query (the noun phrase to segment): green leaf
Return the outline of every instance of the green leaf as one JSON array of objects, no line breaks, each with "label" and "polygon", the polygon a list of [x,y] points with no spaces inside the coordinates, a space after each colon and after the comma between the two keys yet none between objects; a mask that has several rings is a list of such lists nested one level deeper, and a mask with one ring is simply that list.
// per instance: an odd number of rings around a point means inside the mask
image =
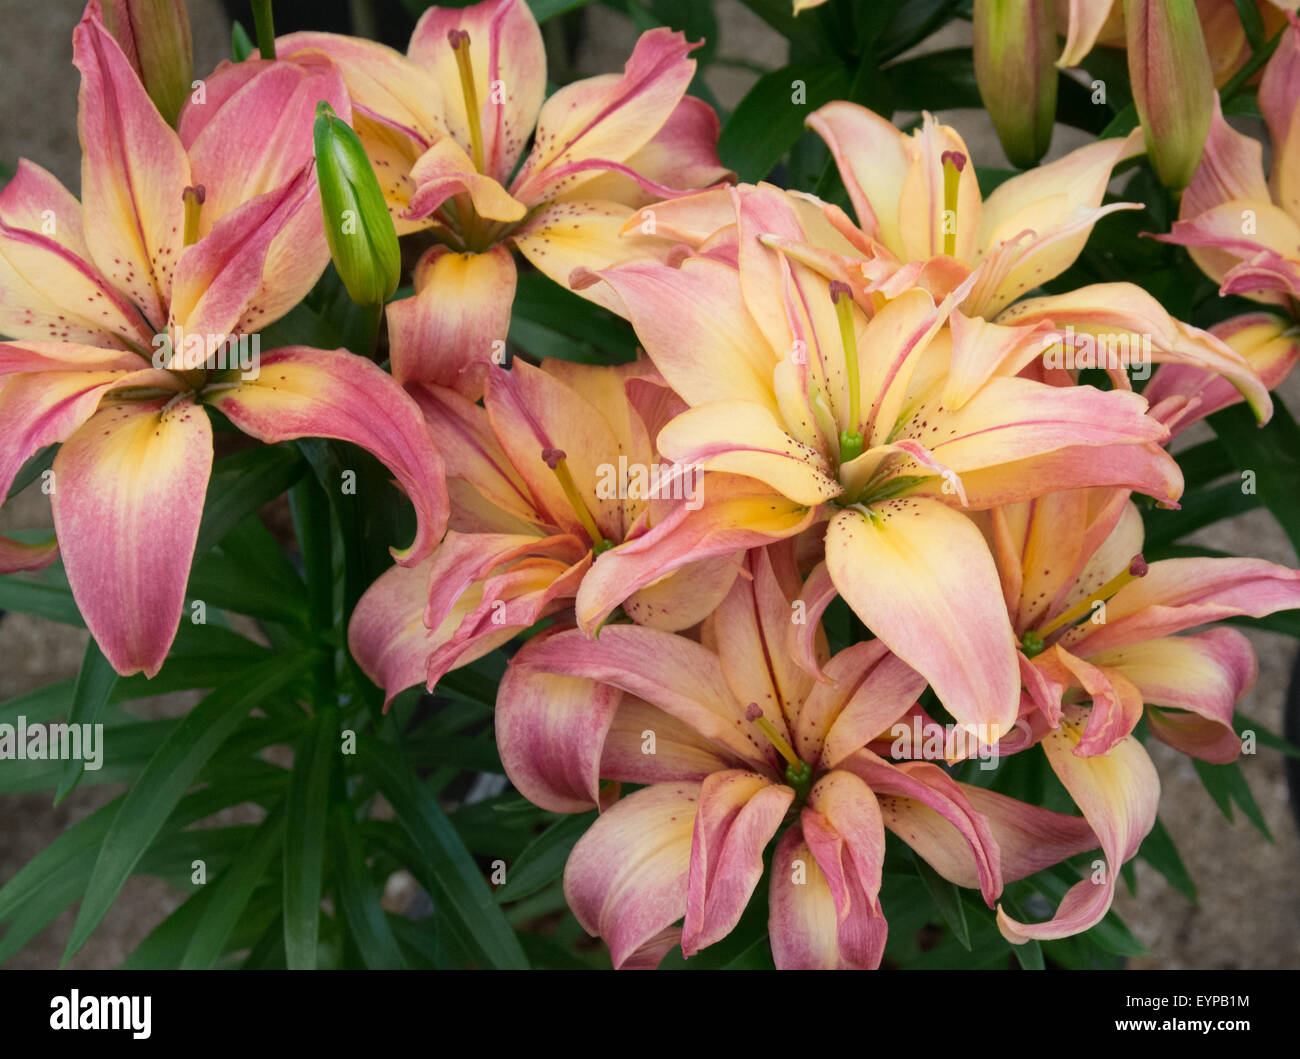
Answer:
[{"label": "green leaf", "polygon": [[145,767],[144,773],[128,793],[102,845],[64,955],[64,963],[79,950],[102,919],[138,860],[156,837],[166,819],[216,751],[253,707],[298,677],[311,662],[310,654],[274,659],[241,675],[205,698],[179,722]]},{"label": "green leaf", "polygon": [[[90,638],[75,685],[68,720],[69,725],[93,725],[99,723],[119,677],[102,653],[94,640]],[[54,800],[57,806],[72,790],[83,776],[85,761],[70,758],[64,765]]]},{"label": "green leaf", "polygon": [[542,23],[586,5],[591,0],[528,0],[529,6],[537,22]]},{"label": "green leaf", "polygon": [[255,46],[247,32],[239,21],[234,21],[232,27],[231,51],[234,62],[241,62],[247,59],[255,50]]},{"label": "green leaf", "polygon": [[331,826],[335,844],[340,854],[338,861],[338,890],[343,910],[350,932],[365,965],[371,969],[403,969],[407,964],[380,903],[380,895],[370,876],[366,863],[366,852],[351,806],[344,801],[335,803],[331,816]]},{"label": "green leaf", "polygon": [[1258,4],[1255,0],[1234,0],[1234,4],[1244,30],[1252,52],[1258,52],[1266,42],[1265,29]]},{"label": "green leaf", "polygon": [[527,897],[542,889],[560,877],[570,852],[580,837],[597,818],[595,810],[587,813],[566,816],[553,824],[527,846],[514,864],[510,866],[506,884],[496,891],[495,898],[498,903],[506,903]]},{"label": "green leaf", "polygon": [[909,111],[929,109],[936,106],[936,100],[942,100],[943,108],[956,107],[982,108],[983,104],[975,78],[971,48],[953,48],[929,53],[888,66],[884,72],[890,83],[896,109]]},{"label": "green leaf", "polygon": [[1300,552],[1300,491],[1295,486],[1300,480],[1300,428],[1283,402],[1276,399],[1272,419],[1263,427],[1257,426],[1250,411],[1243,405],[1227,408],[1210,417],[1209,421],[1239,471],[1254,470],[1257,495],[1279,521],[1296,550]]},{"label": "green leaf", "polygon": [[1197,889],[1181,858],[1173,841],[1161,821],[1158,818],[1139,848],[1138,855],[1163,875],[1172,887],[1194,904],[1197,900]]},{"label": "green leaf", "polygon": [[[752,182],[765,178],[804,132],[804,120],[818,107],[834,99],[847,96],[851,87],[849,74],[842,66],[798,64],[775,70],[759,79],[737,106],[722,130],[718,146],[723,164],[736,171],[741,181]],[[793,101],[798,82],[803,82],[804,100],[801,104]]]},{"label": "green leaf", "polygon": [[398,750],[364,735],[358,741],[357,765],[384,793],[427,869],[426,873],[439,915],[453,924],[471,952],[487,965],[498,968],[525,969],[528,963],[518,941],[457,831],[452,826],[435,799],[423,788]]},{"label": "green leaf", "polygon": [[195,549],[195,557],[201,556],[225,537],[241,520],[284,492],[306,471],[306,465],[294,448],[285,446],[265,446],[236,453],[215,463],[210,476],[204,506],[204,512]]},{"label": "green leaf", "polygon": [[[1257,742],[1276,750],[1291,758],[1300,759],[1300,748],[1253,720],[1237,712],[1234,716],[1233,727],[1240,736],[1249,731],[1254,732]],[[1300,619],[1300,611],[1285,612]]]},{"label": "green leaf", "polygon": [[27,580],[21,580],[11,575],[0,576],[0,610],[36,616],[67,625],[85,628],[85,623],[73,599],[70,589],[64,586],[50,585]]},{"label": "green leaf", "polygon": [[212,967],[224,950],[225,945],[259,883],[280,850],[284,835],[284,816],[278,810],[267,816],[251,839],[221,875],[208,886],[208,898],[179,963],[180,969],[204,969]]},{"label": "green leaf", "polygon": [[39,450],[27,460],[12,481],[7,496],[11,498],[22,492],[34,480],[51,467],[58,448],[58,444],[51,444]]},{"label": "green leaf", "polygon": [[1234,820],[1233,807],[1234,801],[1250,821],[1269,842],[1275,841],[1256,802],[1238,762],[1218,765],[1192,759],[1193,764],[1203,784],[1225,817],[1230,821]]},{"label": "green leaf", "polygon": [[331,771],[339,746],[339,716],[337,707],[327,703],[322,708],[296,751],[289,789],[283,871],[285,950],[289,970],[315,969],[316,965],[322,882],[324,871],[326,835],[329,812]]},{"label": "green leaf", "polygon": [[967,951],[971,950],[970,929],[966,919],[960,888],[953,883],[941,877],[925,859],[919,856],[914,856],[914,864],[917,872],[954,935]]}]

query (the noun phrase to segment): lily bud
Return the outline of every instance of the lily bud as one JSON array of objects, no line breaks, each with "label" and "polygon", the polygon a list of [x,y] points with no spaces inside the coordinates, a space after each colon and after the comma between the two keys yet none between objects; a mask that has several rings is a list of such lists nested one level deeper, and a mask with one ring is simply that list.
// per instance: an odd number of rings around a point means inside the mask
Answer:
[{"label": "lily bud", "polygon": [[365,307],[380,307],[396,290],[400,274],[400,253],[396,232],[376,176],[359,138],[348,124],[339,118],[327,102],[318,103],[314,128],[314,145],[324,227],[333,262],[353,301]]},{"label": "lily bud", "polygon": [[102,9],[104,25],[118,42],[159,112],[169,124],[175,125],[180,109],[192,87],[194,67],[190,27],[184,0],[107,0]]},{"label": "lily bud", "polygon": [[973,19],[975,72],[981,96],[1010,162],[1021,169],[1035,165],[1049,148],[1055,118],[1059,72],[1056,66],[1058,51],[1053,0],[975,0]]},{"label": "lily bud", "polygon": [[1190,182],[1201,159],[1213,112],[1215,91],[1212,68],[1198,16],[1195,0],[1124,0],[1129,71],[1136,108],[1143,128],[1148,158],[1164,186],[1181,191]]}]

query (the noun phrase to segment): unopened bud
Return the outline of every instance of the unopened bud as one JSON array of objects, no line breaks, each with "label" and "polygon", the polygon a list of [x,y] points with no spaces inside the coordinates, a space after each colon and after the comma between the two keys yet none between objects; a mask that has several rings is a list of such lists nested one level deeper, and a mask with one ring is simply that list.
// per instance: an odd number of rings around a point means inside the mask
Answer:
[{"label": "unopened bud", "polygon": [[1215,92],[1212,68],[1194,0],[1124,0],[1129,69],[1135,104],[1143,129],[1148,157],[1163,185],[1179,191],[1188,185],[1201,159],[1212,116]]},{"label": "unopened bud", "polygon": [[192,88],[194,67],[190,26],[184,0],[107,0],[103,5],[103,24],[118,42],[159,112],[169,124],[175,125],[181,106]]},{"label": "unopened bud", "polygon": [[1053,0],[974,0],[973,33],[975,73],[981,96],[1009,160],[1016,166],[1024,169],[1036,164],[1050,145],[1056,109],[1059,72],[1055,66],[1058,53]]},{"label": "unopened bud", "polygon": [[370,308],[382,305],[395,291],[400,277],[400,252],[396,232],[381,190],[363,146],[353,129],[336,115],[325,100],[318,104],[314,129],[314,145],[324,227],[333,262],[353,302]]}]

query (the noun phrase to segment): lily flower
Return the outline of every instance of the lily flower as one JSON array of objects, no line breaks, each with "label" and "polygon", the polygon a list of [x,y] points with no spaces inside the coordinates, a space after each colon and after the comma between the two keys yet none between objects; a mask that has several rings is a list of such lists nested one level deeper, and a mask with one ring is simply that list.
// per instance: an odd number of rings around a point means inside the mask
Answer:
[{"label": "lily flower", "polygon": [[1236,760],[1241,748],[1232,721],[1235,706],[1253,685],[1258,667],[1250,642],[1236,629],[1219,627],[1183,637],[1176,633],[1234,616],[1259,617],[1300,606],[1300,572],[1263,560],[1243,558],[1183,558],[1146,563],[1141,557],[1144,523],[1123,490],[1094,490],[1052,495],[988,512],[988,531],[1020,650],[1020,667],[1029,697],[1050,726],[1058,724],[1063,702],[1092,701],[1088,722],[1073,752],[1081,757],[1106,753],[1133,730],[1144,710],[1153,735],[1191,756],[1219,764]]},{"label": "lily flower", "polygon": [[998,926],[1012,943],[1067,937],[1096,925],[1111,905],[1118,868],[1133,855],[1154,824],[1160,783],[1144,747],[1131,733],[1144,711],[1151,731],[1158,739],[1198,759],[1221,764],[1236,760],[1242,745],[1232,725],[1235,706],[1254,684],[1258,664],[1248,640],[1236,629],[1217,627],[1190,635],[1174,635],[1223,618],[1245,615],[1256,617],[1300,606],[1300,573],[1258,559],[1175,559],[1146,563],[1141,554],[1143,523],[1124,490],[1080,490],[990,510],[985,526],[997,563],[1012,624],[1020,641],[1019,661],[1025,689],[1018,735],[999,744],[1001,753],[1018,753],[1038,744],[1100,840],[1107,863],[1102,876],[1085,879],[1069,890],[1052,919],[1039,923],[1019,923],[999,907]]},{"label": "lily flower", "polygon": [[1179,215],[1170,232],[1153,238],[1187,247],[1193,259],[1206,275],[1220,284],[1220,294],[1240,294],[1257,301],[1282,306],[1294,315],[1294,299],[1300,295],[1300,139],[1293,133],[1293,118],[1300,106],[1300,19],[1290,14],[1290,24],[1264,72],[1258,99],[1273,145],[1272,171],[1266,178],[1262,163],[1262,144],[1241,134],[1229,127],[1216,100],[1203,160],[1182,198]]},{"label": "lily flower", "polygon": [[360,356],[295,346],[265,351],[256,362],[238,343],[288,311],[312,287],[328,259],[311,163],[311,114],[322,97],[346,114],[349,103],[338,73],[321,59],[296,63],[249,62],[223,65],[206,83],[206,98],[188,102],[175,131],[162,119],[92,1],[74,34],[74,60],[82,75],[79,114],[83,159],[81,204],[48,172],[25,160],[0,196],[0,331],[15,340],[0,344],[0,427],[5,439],[0,465],[0,496],[29,456],[54,441],[63,443],[53,463],[52,505],[56,535],[73,594],[91,632],[118,673],[158,672],[178,627],[213,454],[206,404],[218,409],[245,432],[268,443],[311,435],[355,441],[387,464],[410,495],[420,522],[415,540],[398,561],[417,562],[433,549],[445,525],[447,505],[438,456],[416,409],[391,377]]},{"label": "lily flower", "polygon": [[[576,81],[545,100],[546,64],[540,29],[524,0],[485,0],[465,8],[432,7],[420,18],[405,55],[377,43],[325,33],[294,33],[277,41],[279,56],[324,51],[343,73],[353,105],[354,126],[369,152],[399,234],[424,229],[438,241],[416,266],[416,295],[392,304],[388,310],[393,371],[398,380],[467,387],[480,373],[459,374],[467,364],[488,361],[496,340],[504,340],[517,279],[511,246],[542,272],[563,283],[578,264],[605,267],[634,249],[618,233],[626,220],[648,202],[732,178],[717,159],[718,118],[707,104],[685,93],[695,71],[683,34],[659,28],[642,34],[622,73]],[[520,162],[531,134],[534,147]]]},{"label": "lily flower", "polygon": [[[1067,270],[1080,254],[1096,221],[1117,210],[1142,208],[1139,203],[1101,203],[1114,166],[1141,150],[1140,135],[1097,141],[1052,162],[1008,179],[984,199],[966,146],[958,131],[926,114],[921,128],[908,135],[864,106],[835,101],[814,112],[806,121],[831,150],[857,218],[860,233],[844,232],[873,259],[881,259],[871,271],[876,274],[885,265],[914,274],[934,258],[927,271],[949,275],[948,290],[963,282],[981,264],[977,279],[959,306],[967,315],[991,318],[1016,298]],[[828,219],[842,228],[848,219],[828,209]]]},{"label": "lily flower", "polygon": [[[1172,436],[1225,407],[1241,402],[1244,398],[1241,392],[1225,377],[1189,364],[1165,363],[1158,368],[1143,392],[1151,406],[1151,413],[1169,426]],[[1262,311],[1238,315],[1212,326],[1208,331],[1244,358],[1266,388],[1273,391],[1288,375],[1300,358],[1296,325],[1272,312]]]},{"label": "lily flower", "polygon": [[[498,693],[496,731],[503,762],[514,785],[532,801],[556,812],[581,812],[599,804],[603,813],[576,844],[565,867],[565,897],[583,928],[605,940],[616,968],[654,968],[675,944],[689,957],[726,936],[739,920],[764,872],[763,850],[777,839],[769,880],[769,932],[777,968],[874,968],[881,962],[888,928],[879,896],[887,828],[948,879],[979,890],[991,906],[1006,882],[1098,845],[1087,822],[954,781],[934,762],[888,762],[868,747],[911,710],[926,681],[876,641],[858,643],[825,662],[826,683],[816,683],[791,652],[792,606],[801,587],[791,544],[749,551],[732,589],[695,638],[642,626],[610,625],[595,642],[576,629],[548,631],[529,642],[514,656]],[[614,802],[621,781],[647,786]]]},{"label": "lily flower", "polygon": [[[643,534],[669,500],[658,498],[669,467],[659,462],[652,440],[664,422],[684,406],[645,363],[597,367],[550,359],[537,368],[517,359],[509,369],[489,367],[481,407],[454,390],[425,384],[411,387],[437,448],[444,454],[451,505],[448,533],[433,554],[419,565],[391,567],[369,588],[356,607],[349,628],[349,646],[364,671],[392,697],[417,683],[433,688],[444,674],[485,654],[543,618],[572,608],[576,589],[596,558],[613,546]],[[622,609],[633,621],[675,631],[699,623],[727,592],[738,571],[740,541],[704,562],[689,564],[658,583],[631,594]],[[667,485],[688,507],[701,498],[702,475]],[[809,523],[803,514],[793,524]]]},{"label": "lily flower", "polygon": [[[966,513],[1067,488],[1120,483],[1171,503],[1181,493],[1181,474],[1160,445],[1169,432],[1148,416],[1140,395],[1085,386],[1055,386],[1016,375],[1043,348],[1040,329],[999,326],[955,311],[964,287],[939,304],[926,290],[914,287],[882,301],[869,318],[849,292],[773,246],[807,239],[795,210],[776,188],[736,190],[738,268],[708,255],[685,258],[677,267],[653,260],[622,265],[577,281],[602,281],[617,293],[652,362],[689,407],[658,433],[659,452],[676,463],[751,478],[767,495],[750,506],[751,529],[779,537],[792,535],[767,521],[798,508],[827,523],[826,562],[834,587],[891,651],[925,676],[946,708],[962,723],[995,723],[1006,731],[1017,716],[1019,683],[1014,644],[988,548]],[[592,632],[628,592],[732,544],[733,536],[696,530],[703,526],[733,527],[742,511],[707,491],[703,508],[664,522],[597,560],[578,593],[577,623]]]}]

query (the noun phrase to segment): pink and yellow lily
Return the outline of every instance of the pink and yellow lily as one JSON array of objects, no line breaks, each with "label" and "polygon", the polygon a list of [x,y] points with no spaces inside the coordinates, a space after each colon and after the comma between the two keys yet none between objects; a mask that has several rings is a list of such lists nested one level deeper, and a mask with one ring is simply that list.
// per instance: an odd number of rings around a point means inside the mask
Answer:
[{"label": "pink and yellow lily", "polygon": [[1216,628],[1183,637],[1174,634],[1226,617],[1259,616],[1300,606],[1300,572],[1254,559],[1175,559],[1146,563],[1141,555],[1143,521],[1124,490],[1079,490],[991,510],[984,523],[998,567],[1013,628],[1020,639],[1019,663],[1025,689],[1018,734],[1000,743],[1001,753],[1019,753],[1037,744],[1099,838],[1107,863],[1103,872],[1073,886],[1050,921],[1021,923],[999,908],[998,923],[1005,937],[1014,942],[1066,937],[1094,926],[1110,908],[1118,868],[1133,855],[1155,822],[1160,784],[1146,751],[1131,732],[1145,713],[1152,734],[1175,748],[1208,762],[1235,761],[1242,747],[1232,724],[1235,705],[1252,687],[1258,667],[1247,638],[1232,628]]},{"label": "pink and yellow lily", "polygon": [[[1160,446],[1168,430],[1146,415],[1146,400],[1130,392],[1047,384],[1017,375],[1044,347],[1040,328],[999,326],[954,310],[963,289],[938,304],[926,289],[910,288],[868,313],[838,286],[771,244],[807,240],[796,206],[775,188],[738,188],[736,246],[719,257],[704,253],[670,264],[651,260],[606,269],[597,277],[617,293],[652,362],[689,407],[659,432],[658,451],[674,462],[753,480],[748,509],[706,488],[703,507],[665,520],[642,537],[600,556],[578,591],[577,615],[580,626],[593,631],[628,593],[689,562],[733,548],[740,527],[773,539],[799,533],[799,511],[827,524],[825,551],[829,581],[892,652],[923,674],[958,722],[1010,726],[1017,714],[1019,681],[1014,646],[991,555],[965,512],[1104,482],[1126,485],[1172,503],[1181,492],[1181,474]],[[771,524],[789,517],[789,529]]]},{"label": "pink and yellow lily", "polygon": [[[791,652],[792,607],[801,586],[790,543],[748,552],[743,575],[694,637],[639,626],[610,625],[595,642],[576,629],[551,631],[534,639],[516,654],[500,687],[496,715],[498,745],[510,779],[534,803],[558,812],[580,812],[599,804],[603,813],[574,847],[565,869],[565,896],[583,928],[605,940],[616,968],[654,968],[675,944],[690,958],[734,929],[763,874],[763,849],[777,839],[769,883],[769,931],[778,969],[872,968],[880,965],[888,929],[879,898],[886,829],[895,833],[947,879],[979,889],[991,906],[1003,885],[1098,844],[1087,822],[954,781],[940,766],[924,761],[888,762],[867,746],[912,709],[926,681],[876,641],[858,643],[825,662],[825,638],[815,631],[827,679],[816,683]],[[647,785],[616,802],[617,787],[602,780]]]},{"label": "pink and yellow lily", "polygon": [[994,509],[988,515],[988,531],[1020,649],[1020,666],[1029,700],[1048,725],[1057,724],[1063,702],[1091,700],[1089,723],[1075,751],[1080,757],[1106,753],[1135,727],[1144,709],[1152,734],[1185,753],[1217,764],[1236,760],[1241,746],[1232,724],[1234,708],[1253,685],[1257,668],[1254,651],[1242,632],[1223,626],[1188,636],[1174,634],[1229,617],[1259,617],[1300,606],[1300,572],[1256,558],[1194,558],[1142,561],[1143,520],[1121,489],[1052,494],[1024,504]]},{"label": "pink and yellow lily", "polygon": [[[453,389],[421,384],[409,388],[423,410],[436,447],[445,455],[451,506],[448,532],[434,553],[418,565],[392,567],[364,594],[352,616],[348,639],[354,657],[391,700],[402,689],[421,683],[433,688],[444,674],[485,654],[545,617],[571,609],[580,583],[602,551],[643,534],[655,522],[655,510],[669,505],[654,492],[661,468],[652,440],[663,424],[684,407],[645,362],[616,366],[592,366],[547,359],[539,368],[517,359],[511,368],[488,367],[481,407]],[[624,612],[638,623],[673,631],[697,624],[718,605],[738,571],[739,545],[723,554],[685,567],[625,600]]]},{"label": "pink and yellow lily", "polygon": [[[718,118],[707,104],[685,93],[696,68],[684,35],[660,28],[641,35],[622,75],[605,75],[575,82],[545,100],[546,62],[539,27],[524,0],[487,0],[464,8],[430,8],[420,19],[405,55],[377,43],[324,33],[295,33],[277,41],[279,56],[323,51],[339,66],[351,97],[354,126],[370,154],[399,233],[426,229],[437,241],[415,268],[415,295],[388,308],[393,373],[398,379],[461,388],[469,397],[480,373],[463,371],[469,364],[486,362],[506,335],[516,283],[512,246],[540,271],[563,283],[576,266],[605,267],[635,249],[619,233],[626,219],[645,203],[731,178],[717,159]],[[531,134],[534,147],[520,162]]]},{"label": "pink and yellow lily", "polygon": [[221,364],[235,343],[285,314],[312,287],[328,260],[312,166],[310,121],[319,98],[348,111],[342,79],[322,56],[293,62],[225,64],[206,83],[206,96],[188,101],[175,132],[160,116],[92,0],[74,34],[74,60],[82,75],[79,116],[83,158],[81,203],[46,171],[25,160],[0,197],[0,331],[14,340],[0,344],[1,496],[27,458],[42,446],[63,442],[53,464],[52,504],[57,541],[77,605],[109,661],[119,673],[157,673],[178,627],[212,459],[212,431],[204,405],[218,409],[247,434],[271,442],[312,435],[356,441],[386,463],[409,493],[419,518],[418,536],[399,561],[416,563],[433,549],[445,525],[447,507],[440,460],[416,408],[387,374],[360,356],[295,346],[265,351],[257,363]]}]

